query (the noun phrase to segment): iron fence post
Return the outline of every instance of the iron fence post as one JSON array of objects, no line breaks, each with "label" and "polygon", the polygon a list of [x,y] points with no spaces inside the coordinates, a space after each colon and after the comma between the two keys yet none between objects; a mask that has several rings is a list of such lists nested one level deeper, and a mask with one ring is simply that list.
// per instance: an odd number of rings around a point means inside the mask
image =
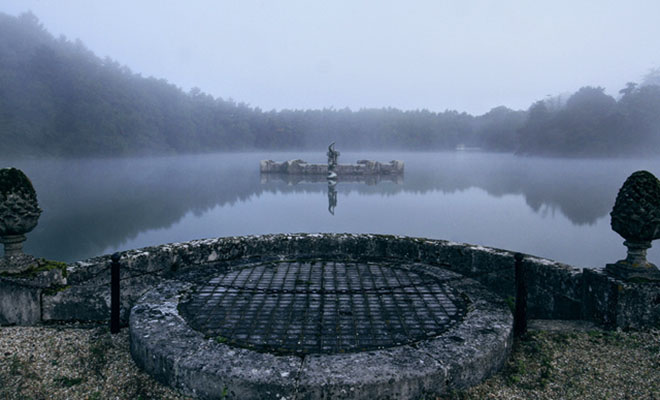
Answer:
[{"label": "iron fence post", "polygon": [[118,333],[120,329],[120,266],[119,262],[120,258],[120,253],[114,253],[111,257],[111,305],[110,328],[111,333],[114,334]]},{"label": "iron fence post", "polygon": [[514,256],[515,260],[515,279],[516,293],[514,319],[514,336],[519,337],[527,332],[527,297],[528,291],[525,271],[523,263],[524,255],[520,253],[516,253]]}]

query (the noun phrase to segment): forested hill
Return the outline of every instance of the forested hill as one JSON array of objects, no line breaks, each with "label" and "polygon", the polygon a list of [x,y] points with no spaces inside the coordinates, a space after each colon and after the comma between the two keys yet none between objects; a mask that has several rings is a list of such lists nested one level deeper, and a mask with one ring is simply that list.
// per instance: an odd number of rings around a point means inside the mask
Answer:
[{"label": "forested hill", "polygon": [[655,70],[646,77],[643,85],[628,83],[626,88],[622,89],[618,101],[604,93],[602,88],[584,87],[567,99],[565,103],[557,100],[541,101],[534,103],[530,108],[527,120],[519,132],[520,143],[518,153],[572,156],[660,156],[660,85],[660,70]]},{"label": "forested hill", "polygon": [[113,60],[98,58],[79,41],[72,42],[62,37],[58,39],[46,32],[33,14],[27,13],[16,18],[0,13],[0,154],[7,156],[40,155],[66,156],[201,152],[207,151],[311,149],[324,151],[330,141],[336,141],[341,149],[452,149],[459,144],[476,146],[482,142],[503,150],[511,150],[516,129],[522,124],[525,114],[501,107],[480,118],[453,111],[434,113],[426,111],[402,111],[390,108],[353,111],[347,109],[264,112],[257,108],[210,96],[196,89],[187,93],[166,81],[138,75]]},{"label": "forested hill", "polygon": [[79,156],[157,154],[249,150],[322,150],[333,140],[344,150],[372,149],[438,150],[453,149],[458,145],[481,147],[485,149],[533,154],[608,155],[658,150],[658,130],[660,114],[660,87],[647,84],[639,87],[629,84],[618,101],[606,95],[598,88],[583,88],[564,103],[556,99],[537,102],[527,111],[515,111],[499,106],[479,117],[450,110],[438,113],[425,110],[403,111],[391,108],[354,110],[344,109],[263,111],[245,104],[213,97],[196,89],[186,92],[164,80],[139,75],[109,58],[101,59],[88,50],[82,42],[52,37],[31,12],[15,17],[0,13],[0,157],[42,156]]}]

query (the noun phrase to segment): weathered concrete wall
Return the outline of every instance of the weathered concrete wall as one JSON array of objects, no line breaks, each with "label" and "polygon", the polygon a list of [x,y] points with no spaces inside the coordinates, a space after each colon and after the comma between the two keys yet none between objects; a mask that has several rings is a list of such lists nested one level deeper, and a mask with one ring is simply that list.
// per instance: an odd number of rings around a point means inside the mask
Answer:
[{"label": "weathered concrete wall", "polygon": [[[351,234],[280,234],[274,235],[231,237],[202,240],[151,247],[123,252],[121,259],[121,318],[126,323],[130,308],[139,297],[163,279],[176,276],[183,279],[188,271],[203,269],[211,271],[241,263],[272,259],[286,259],[304,257],[349,260],[378,259],[399,259],[439,266],[477,280],[494,292],[505,298],[514,296],[514,252],[446,241],[385,235]],[[606,276],[603,272],[580,269],[553,261],[527,255],[524,261],[529,291],[528,300],[529,318],[568,319],[587,319],[611,327],[635,328],[660,325],[660,284],[644,283],[625,283]],[[110,308],[109,270],[110,256],[103,256],[71,264],[68,268],[67,288],[56,292],[37,292],[40,299],[40,314],[43,321],[78,320],[107,320]],[[19,320],[15,317],[7,322],[8,307],[0,308],[0,323],[32,323],[30,318]]]},{"label": "weathered concrete wall", "polygon": [[0,325],[31,325],[41,322],[40,305],[40,300],[41,290],[22,286],[11,283],[3,282],[0,285]]},{"label": "weathered concrete wall", "polygon": [[548,319],[583,319],[581,304],[583,300],[583,294],[582,271],[574,267],[534,257],[526,257],[523,262],[525,270],[528,289],[528,299],[527,310],[529,318]]},{"label": "weathered concrete wall", "polygon": [[0,325],[32,325],[42,322],[41,309],[41,299],[44,292],[53,292],[65,285],[66,279],[63,275],[60,269],[43,271],[33,276],[0,276]]},{"label": "weathered concrete wall", "polygon": [[660,283],[642,282],[626,282],[610,277],[602,271],[598,271],[585,269],[582,280],[583,290],[582,315],[590,317],[589,319],[608,327],[618,327],[638,329],[648,327],[660,327]]}]

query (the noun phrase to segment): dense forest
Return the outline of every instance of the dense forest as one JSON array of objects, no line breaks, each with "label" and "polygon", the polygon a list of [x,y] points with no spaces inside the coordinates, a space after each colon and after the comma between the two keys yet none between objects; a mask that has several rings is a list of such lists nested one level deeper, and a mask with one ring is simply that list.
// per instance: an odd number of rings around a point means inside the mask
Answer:
[{"label": "dense forest", "polygon": [[604,93],[603,88],[583,87],[565,101],[538,101],[531,106],[525,123],[518,131],[520,140],[518,152],[532,154],[579,156],[655,155],[660,154],[660,85],[647,83],[657,79],[660,84],[660,70],[655,70],[647,76],[643,85],[628,83],[626,88],[622,89],[618,101]]},{"label": "dense forest", "polygon": [[516,111],[500,106],[483,115],[475,116],[455,111],[433,112],[425,110],[405,111],[392,108],[351,110],[341,109],[267,111],[228,99],[215,98],[196,88],[186,92],[165,80],[142,76],[109,58],[101,59],[88,50],[81,41],[52,37],[31,12],[15,17],[0,13],[0,156],[11,157],[36,156],[84,156],[185,153],[220,151],[324,149],[330,141],[336,141],[341,149],[404,150],[434,150],[455,149],[458,145],[525,154],[584,156],[606,156],[636,154],[658,154],[660,147],[660,69],[650,72],[640,85],[629,83],[621,92],[618,100],[604,93],[603,88],[585,87],[570,96],[547,99],[534,103],[527,111]]}]

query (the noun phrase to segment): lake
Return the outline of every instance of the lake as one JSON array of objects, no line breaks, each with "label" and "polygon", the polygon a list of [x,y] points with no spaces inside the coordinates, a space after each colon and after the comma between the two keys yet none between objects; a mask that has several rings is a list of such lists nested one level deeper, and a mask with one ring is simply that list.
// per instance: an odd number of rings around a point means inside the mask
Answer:
[{"label": "lake", "polygon": [[[360,159],[390,160],[397,159],[406,162],[403,179],[383,179],[364,182],[339,181],[335,188],[336,207],[328,203],[333,194],[325,179],[296,181],[283,176],[261,176],[259,170],[260,159],[285,160],[299,158],[312,162],[326,162],[324,152],[312,153],[230,153],[144,158],[0,161],[0,167],[17,166],[31,178],[44,211],[35,230],[28,234],[25,251],[36,256],[70,262],[120,250],[210,237],[289,232],[339,232],[396,234],[464,242],[524,252],[579,266],[602,267],[625,256],[624,240],[611,230],[609,214],[620,186],[632,172],[643,168],[660,176],[660,159],[594,159],[586,160],[539,158],[477,152],[405,153],[341,153],[339,163],[352,163]],[[650,261],[660,262],[660,250],[656,246],[649,251]]]}]

